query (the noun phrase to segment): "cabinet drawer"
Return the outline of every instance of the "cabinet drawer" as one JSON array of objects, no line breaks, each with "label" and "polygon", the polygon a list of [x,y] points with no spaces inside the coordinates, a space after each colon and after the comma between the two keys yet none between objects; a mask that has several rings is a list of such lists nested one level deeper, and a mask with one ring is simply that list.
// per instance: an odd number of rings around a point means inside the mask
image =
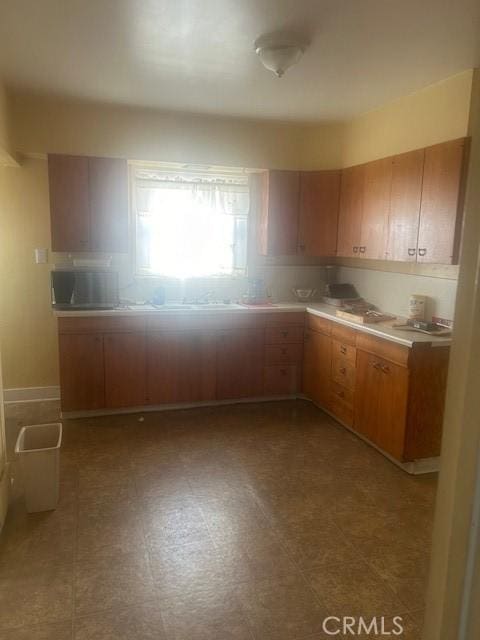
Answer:
[{"label": "cabinet drawer", "polygon": [[331,381],[331,390],[332,402],[341,402],[350,407],[353,412],[354,402],[354,392],[353,390],[341,385]]},{"label": "cabinet drawer", "polygon": [[347,344],[354,346],[356,345],[357,332],[356,331],[345,326],[337,323],[333,323],[331,334],[335,339],[342,343]]},{"label": "cabinet drawer", "polygon": [[385,339],[377,338],[373,336],[359,333],[357,337],[357,347],[362,350],[380,357],[384,358],[400,365],[407,366],[410,352],[410,348],[390,341]]},{"label": "cabinet drawer", "polygon": [[354,417],[354,412],[352,407],[336,396],[332,393],[329,408],[332,414],[336,417],[343,423],[350,427],[354,426],[353,425]]},{"label": "cabinet drawer", "polygon": [[281,311],[283,312],[277,311],[277,312],[265,314],[260,314],[265,320],[266,326],[289,325],[303,326],[305,321],[305,313],[302,311]]},{"label": "cabinet drawer", "polygon": [[298,392],[300,385],[300,368],[295,365],[269,365],[264,368],[264,394],[268,396],[271,395],[290,395]]},{"label": "cabinet drawer", "polygon": [[307,313],[307,326],[308,328],[325,334],[330,336],[332,329],[332,322],[322,317]]},{"label": "cabinet drawer", "polygon": [[353,391],[355,387],[355,376],[356,372],[355,367],[351,362],[342,358],[334,358],[332,361],[332,377],[333,381]]},{"label": "cabinet drawer", "polygon": [[265,345],[265,364],[276,364],[291,363],[293,364],[301,362],[303,353],[303,343],[298,344],[270,345]]},{"label": "cabinet drawer", "polygon": [[76,317],[62,317],[58,318],[58,329],[60,334],[67,334],[72,333],[76,334],[93,333],[139,332],[141,333],[145,331],[145,318],[137,316],[129,317],[130,316],[106,317]]},{"label": "cabinet drawer", "polygon": [[302,326],[284,326],[282,327],[267,327],[266,332],[266,344],[299,343],[303,342],[304,331]]},{"label": "cabinet drawer", "polygon": [[332,340],[332,357],[335,358],[344,359],[353,364],[355,364],[356,360],[356,348],[350,345],[336,340]]}]

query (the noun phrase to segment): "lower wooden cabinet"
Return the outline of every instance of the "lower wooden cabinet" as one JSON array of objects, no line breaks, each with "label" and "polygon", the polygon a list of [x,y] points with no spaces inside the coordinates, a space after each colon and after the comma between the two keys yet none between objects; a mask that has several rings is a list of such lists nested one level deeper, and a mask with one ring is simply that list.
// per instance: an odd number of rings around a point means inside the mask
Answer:
[{"label": "lower wooden cabinet", "polygon": [[215,336],[208,333],[199,333],[163,331],[147,334],[147,404],[153,404],[174,403],[206,401],[215,399],[216,391],[216,343]]},{"label": "lower wooden cabinet", "polygon": [[408,369],[372,354],[358,350],[357,359],[357,385],[356,392],[357,398],[354,422],[356,430],[382,449],[398,459],[404,459],[405,437],[407,422],[408,390]]},{"label": "lower wooden cabinet", "polygon": [[314,330],[307,330],[305,338],[305,342],[303,368],[303,390],[306,396],[312,399],[315,403],[328,409],[330,407],[331,353],[332,342],[330,336]]},{"label": "lower wooden cabinet", "polygon": [[98,334],[81,334],[69,333],[59,335],[59,356],[61,391],[61,406],[63,411],[92,410],[105,408],[105,377],[103,343],[103,336]]},{"label": "lower wooden cabinet", "polygon": [[146,399],[146,384],[145,365],[146,341],[144,333],[111,333],[103,335],[104,351],[105,391],[105,407],[110,408],[135,407],[145,405]]},{"label": "lower wooden cabinet", "polygon": [[216,396],[219,400],[236,398],[255,397],[263,395],[264,342],[264,329],[240,329],[229,331],[222,331],[217,338],[217,365],[216,374],[217,378],[216,391]]},{"label": "lower wooden cabinet", "polygon": [[299,391],[301,378],[299,365],[266,365],[264,369],[264,393],[266,396],[285,395],[291,395],[295,394]]}]

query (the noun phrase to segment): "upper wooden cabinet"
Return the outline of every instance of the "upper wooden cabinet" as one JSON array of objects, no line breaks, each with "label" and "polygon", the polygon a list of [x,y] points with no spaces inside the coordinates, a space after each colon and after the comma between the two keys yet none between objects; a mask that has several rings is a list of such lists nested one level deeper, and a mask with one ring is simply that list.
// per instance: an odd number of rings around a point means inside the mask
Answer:
[{"label": "upper wooden cabinet", "polygon": [[396,156],[392,160],[392,173],[389,220],[388,237],[386,258],[393,261],[416,262],[417,245],[422,189],[425,149],[420,149]]},{"label": "upper wooden cabinet", "polygon": [[90,220],[88,158],[75,156],[48,155],[48,164],[52,251],[88,251],[90,244]]},{"label": "upper wooden cabinet", "polygon": [[364,177],[364,165],[353,166],[342,171],[338,225],[338,234],[337,255],[345,257],[358,257],[361,244],[361,233],[363,209]]},{"label": "upper wooden cabinet", "polygon": [[463,202],[463,170],[466,153],[467,143],[466,139],[462,138],[433,146],[425,149],[425,157],[418,243],[417,261],[424,262],[447,264],[455,264],[458,260]]},{"label": "upper wooden cabinet", "polygon": [[341,171],[314,171],[314,172],[300,172],[300,193],[298,231],[298,253],[309,256],[335,256],[337,247],[337,230]]},{"label": "upper wooden cabinet", "polygon": [[49,155],[48,161],[51,223],[52,251],[83,251],[128,252],[128,169],[126,160],[107,158],[90,158],[77,156]]},{"label": "upper wooden cabinet", "polygon": [[359,250],[361,257],[373,259],[385,259],[390,202],[392,175],[392,158],[386,158],[364,164],[363,185],[363,198],[361,228],[361,239]]},{"label": "upper wooden cabinet", "polygon": [[295,255],[297,251],[298,223],[298,214],[300,179],[299,172],[295,171],[273,170],[265,173],[264,180],[263,200],[259,220],[259,252],[264,255],[278,256],[283,255]]}]

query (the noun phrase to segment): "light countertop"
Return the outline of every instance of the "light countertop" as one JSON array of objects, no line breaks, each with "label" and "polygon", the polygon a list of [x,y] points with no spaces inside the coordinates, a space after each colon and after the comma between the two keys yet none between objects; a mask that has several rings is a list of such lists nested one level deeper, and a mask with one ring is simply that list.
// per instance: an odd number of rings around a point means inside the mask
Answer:
[{"label": "light countertop", "polygon": [[447,346],[452,343],[450,337],[431,336],[417,331],[405,331],[391,326],[391,322],[368,324],[362,324],[342,318],[336,317],[336,307],[320,302],[304,303],[287,302],[271,305],[249,307],[242,305],[193,305],[189,307],[180,305],[168,305],[163,308],[157,308],[150,305],[132,305],[106,310],[54,310],[54,316],[59,317],[115,317],[123,315],[132,316],[159,315],[185,315],[215,313],[230,313],[234,314],[290,312],[307,312],[372,335],[398,343],[411,348],[414,343],[430,343],[434,346]]}]

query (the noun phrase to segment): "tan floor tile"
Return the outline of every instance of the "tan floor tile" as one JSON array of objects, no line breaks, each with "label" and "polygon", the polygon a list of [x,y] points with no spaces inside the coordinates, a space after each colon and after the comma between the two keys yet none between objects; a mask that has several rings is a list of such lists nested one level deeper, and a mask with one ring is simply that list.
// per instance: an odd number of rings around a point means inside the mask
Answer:
[{"label": "tan floor tile", "polygon": [[77,559],[92,559],[98,554],[102,555],[106,548],[112,557],[115,553],[122,553],[145,548],[145,539],[142,519],[140,509],[130,504],[130,508],[120,509],[113,513],[109,511],[104,515],[85,515],[79,519],[77,534],[77,540],[76,555]]},{"label": "tan floor tile", "polygon": [[399,599],[388,583],[384,580],[363,562],[332,565],[319,569],[313,570],[306,574],[309,581],[329,615],[341,616],[376,616],[399,615],[405,612],[405,606]]},{"label": "tan floor tile", "polygon": [[185,496],[193,496],[192,488],[186,476],[183,472],[183,468],[175,465],[165,465],[163,464],[156,467],[154,471],[147,472],[145,469],[141,474],[137,473],[135,477],[135,483],[138,494],[140,498],[152,498],[165,496],[169,496],[181,498]]},{"label": "tan floor tile", "polygon": [[300,578],[294,577],[277,580],[266,580],[255,582],[242,583],[235,591],[241,605],[243,613],[248,620],[255,638],[266,640],[290,640],[319,632],[324,618],[325,612],[320,606],[312,589]]},{"label": "tan floor tile", "polygon": [[159,603],[153,600],[152,602],[133,607],[116,609],[99,613],[93,615],[76,618],[74,628],[74,640],[165,640],[165,635]]},{"label": "tan floor tile", "polygon": [[23,627],[16,629],[12,629],[7,632],[3,633],[0,630],[0,640],[72,640],[72,623],[69,621],[43,625]]},{"label": "tan floor tile", "polygon": [[149,546],[160,545],[173,547],[210,538],[209,531],[199,508],[189,502],[185,505],[175,508],[165,507],[163,501],[156,505],[150,502],[147,506],[143,518],[146,541]]},{"label": "tan floor tile", "polygon": [[103,557],[98,553],[93,560],[81,560],[76,562],[74,583],[75,591],[75,609],[77,616],[122,606],[134,605],[154,598],[156,593],[147,555],[143,550],[136,552],[112,555],[107,548]]},{"label": "tan floor tile", "polygon": [[161,602],[163,618],[168,640],[252,640],[252,634],[239,606],[229,590],[223,591],[215,588],[211,590],[186,594],[181,598]]}]

